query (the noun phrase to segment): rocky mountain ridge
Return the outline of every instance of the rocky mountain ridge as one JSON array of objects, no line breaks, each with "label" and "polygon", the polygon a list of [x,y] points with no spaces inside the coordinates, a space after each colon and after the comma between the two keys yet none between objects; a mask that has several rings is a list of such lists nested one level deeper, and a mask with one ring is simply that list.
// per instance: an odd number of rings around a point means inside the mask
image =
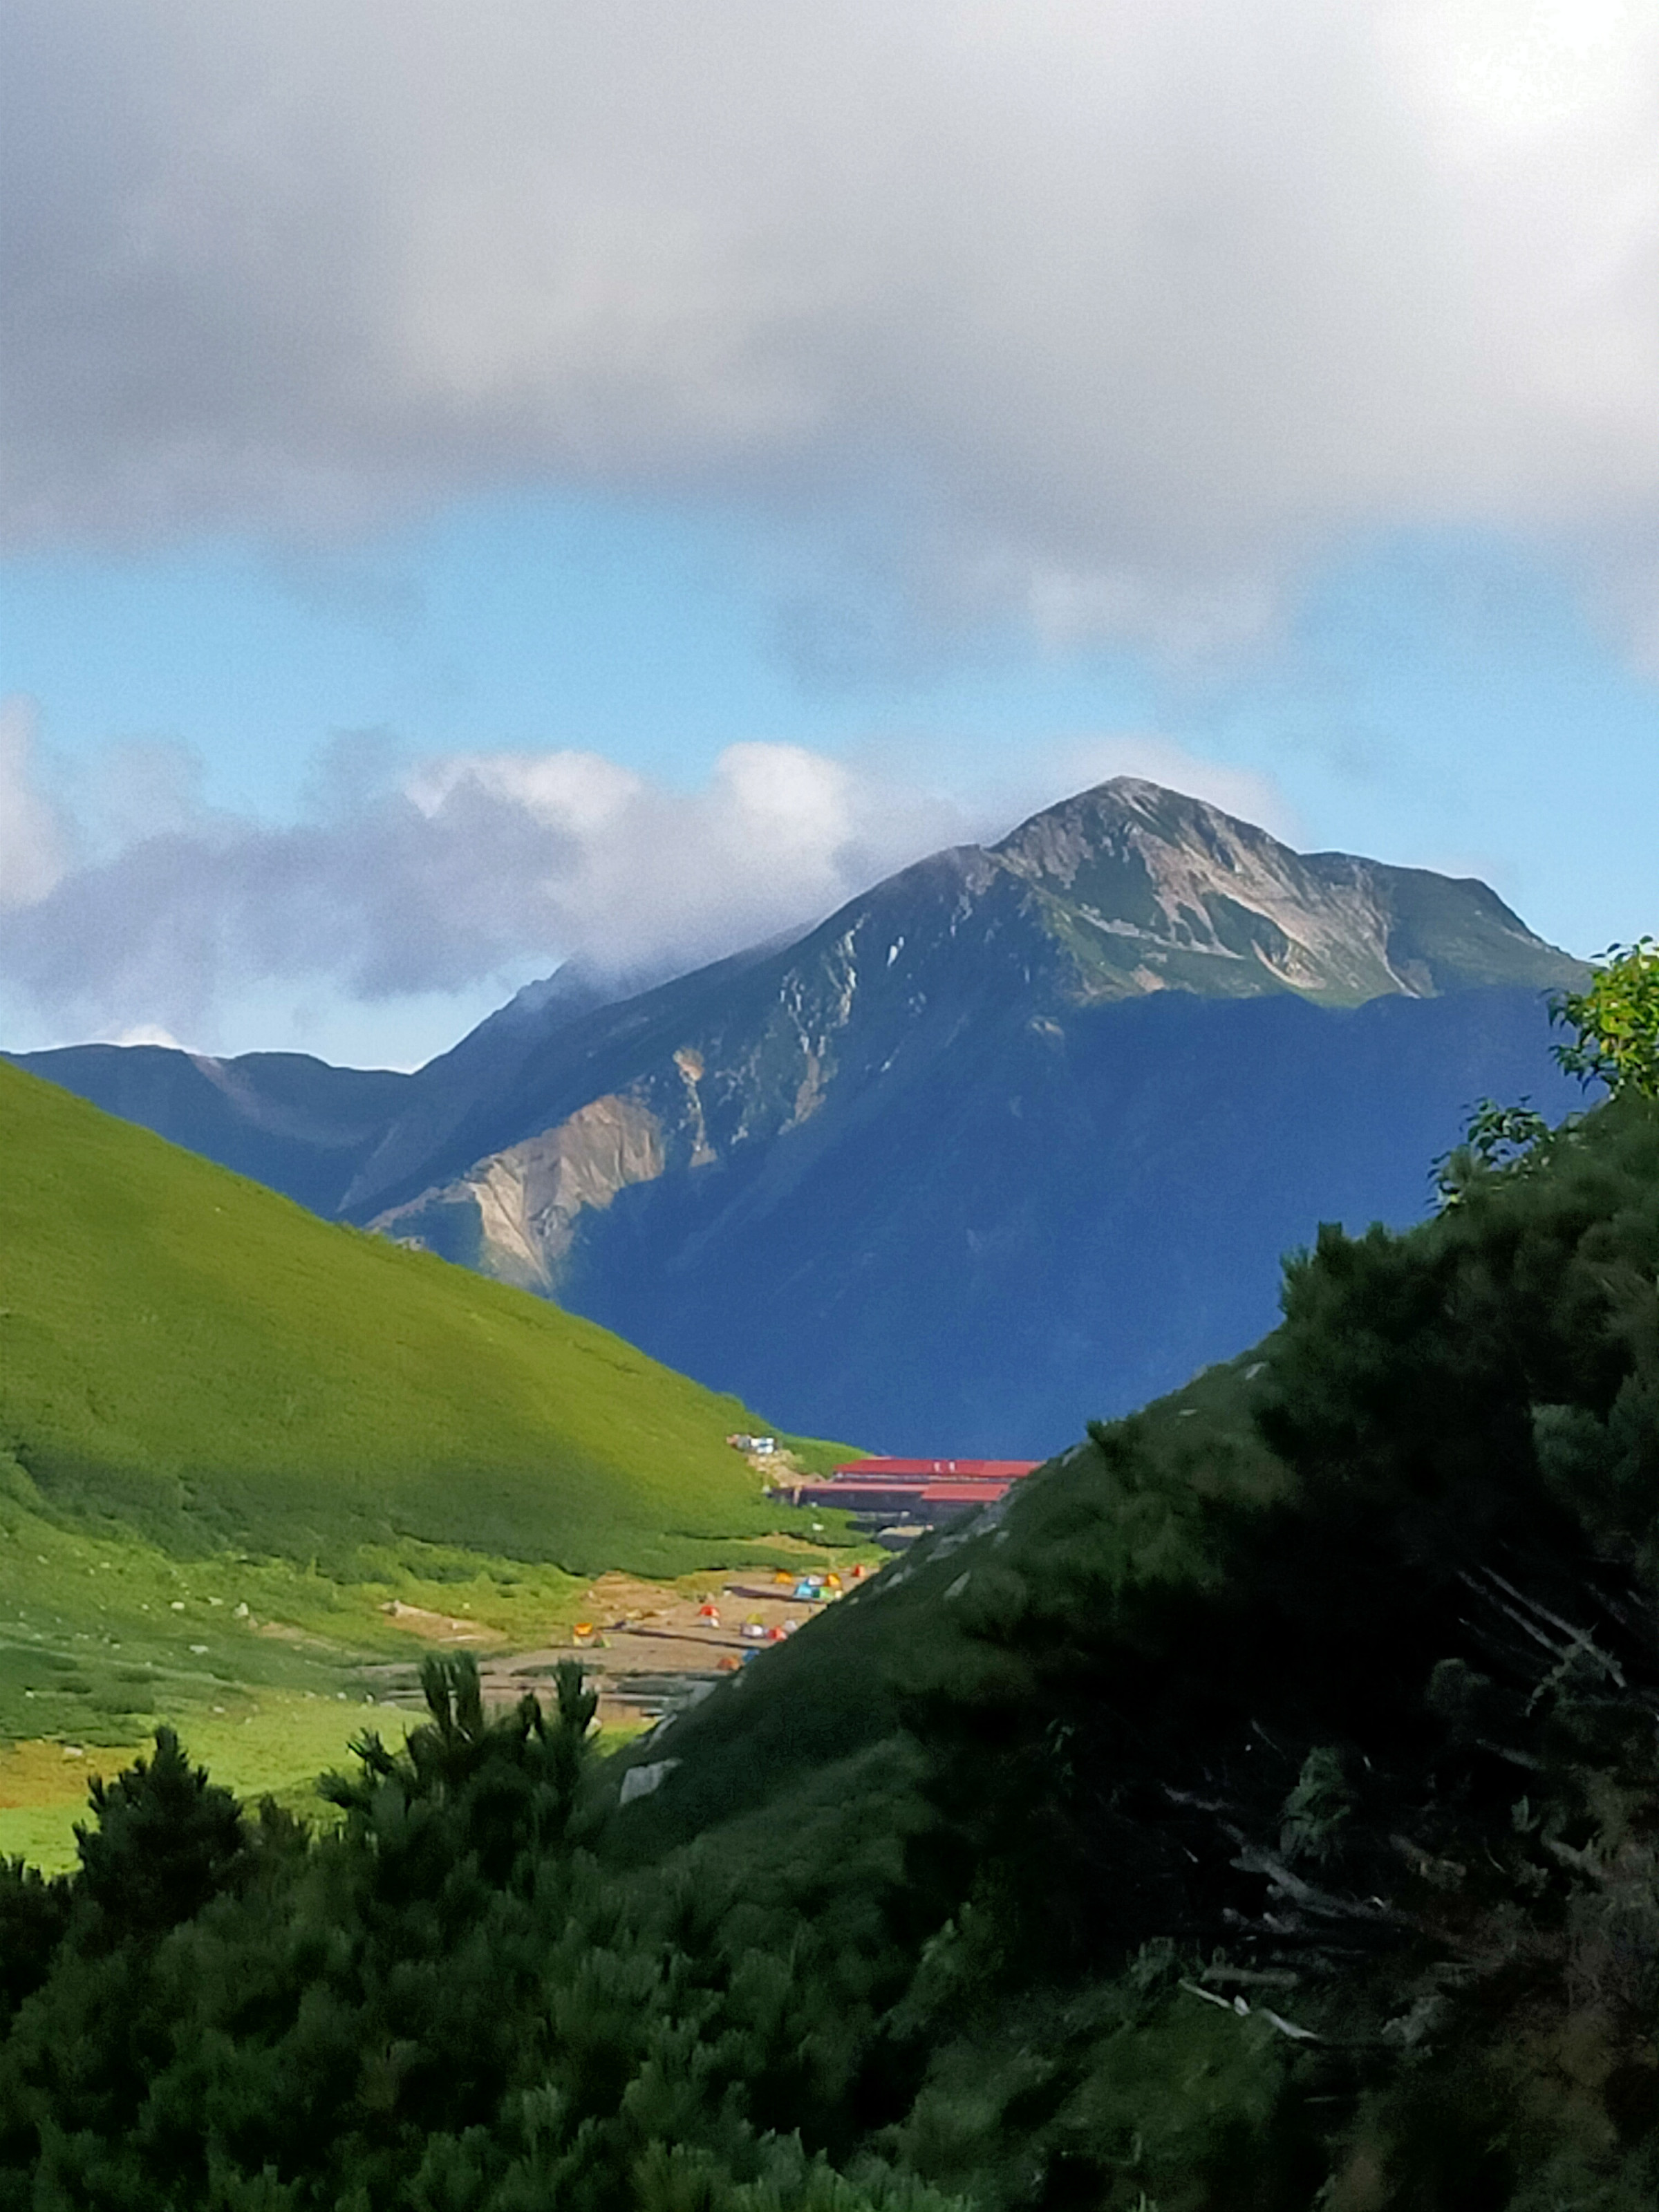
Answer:
[{"label": "rocky mountain ridge", "polygon": [[1551,951],[1485,885],[1335,853],[1300,855],[1261,830],[1206,804],[1137,779],[1119,778],[1035,816],[989,851],[997,860],[1057,902],[1054,927],[1078,962],[1079,993],[1089,998],[1174,987],[1222,996],[1283,987],[1324,1004],[1356,1004],[1390,991],[1419,997],[1474,985],[1535,981]]},{"label": "rocky mountain ridge", "polygon": [[[992,848],[956,848],[907,869],[724,988],[711,1007],[686,1006],[679,986],[631,1001],[625,1025],[599,1010],[608,1091],[584,1099],[567,1119],[483,1153],[454,1177],[368,1217],[376,1229],[423,1243],[533,1288],[558,1293],[568,1283],[582,1211],[606,1209],[621,1189],[674,1170],[693,1170],[800,1128],[839,1087],[888,1080],[902,1062],[950,1048],[952,1032],[983,1017],[988,1003],[1022,1004],[1039,1032],[1079,1009],[1172,989],[1223,999],[1287,992],[1321,1006],[1352,1006],[1388,994],[1424,998],[1480,985],[1564,983],[1579,970],[1535,937],[1486,889],[1340,854],[1299,856],[1263,831],[1200,802],[1125,777],[1038,814]],[[360,1218],[372,1200],[376,1158],[345,1200]],[[631,1144],[594,1144],[599,1132],[627,1125]]]}]

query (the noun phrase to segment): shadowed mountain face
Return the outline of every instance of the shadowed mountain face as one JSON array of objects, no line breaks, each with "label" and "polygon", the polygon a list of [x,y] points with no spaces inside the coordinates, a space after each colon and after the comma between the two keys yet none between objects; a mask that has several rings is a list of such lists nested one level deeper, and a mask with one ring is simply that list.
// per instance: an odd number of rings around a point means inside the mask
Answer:
[{"label": "shadowed mountain face", "polygon": [[1338,854],[1304,856],[1204,803],[1126,778],[1041,813],[996,846],[943,852],[878,886],[796,942],[764,948],[618,1000],[568,976],[532,988],[416,1076],[370,1075],[273,1055],[222,1065],[149,1050],[142,1085],[115,1047],[33,1056],[33,1069],[330,1211],[551,1295],[798,1427],[901,1449],[1036,1454],[1245,1342],[1272,1322],[1279,1255],[1322,1218],[1410,1219],[1423,1207],[1429,1158],[1455,1140],[1464,1107],[1481,1095],[1571,1103],[1549,1060],[1541,994],[1582,975],[1482,886]]}]

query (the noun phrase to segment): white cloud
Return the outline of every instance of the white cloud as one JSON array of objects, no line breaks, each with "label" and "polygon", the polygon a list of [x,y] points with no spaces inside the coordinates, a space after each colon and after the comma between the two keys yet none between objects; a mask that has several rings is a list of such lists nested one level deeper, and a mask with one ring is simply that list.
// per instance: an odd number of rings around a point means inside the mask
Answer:
[{"label": "white cloud", "polygon": [[31,781],[33,720],[27,702],[14,699],[0,702],[0,909],[30,904],[46,896],[58,880],[65,866],[63,833],[54,809]]},{"label": "white cloud", "polygon": [[424,763],[409,777],[404,793],[428,820],[435,820],[458,793],[471,789],[495,801],[521,808],[550,829],[575,836],[592,836],[613,824],[645,789],[641,777],[599,755],[568,748],[548,753],[494,753],[454,756]]},{"label": "white cloud", "polygon": [[[73,867],[40,866],[38,842],[18,842],[11,910],[0,915],[0,987],[50,1017],[53,1035],[185,1036],[210,1042],[234,1005],[270,1000],[270,985],[303,987],[306,1028],[345,1005],[430,1000],[521,979],[526,963],[544,970],[574,955],[611,976],[690,967],[818,916],[893,868],[968,832],[968,818],[954,802],[791,745],[747,744],[727,749],[702,790],[675,792],[580,751],[459,756],[422,763],[400,779],[337,763],[312,818],[283,828],[207,811],[169,815],[161,828],[140,781],[128,838],[114,837],[106,813],[93,855]],[[47,822],[17,750],[0,753],[0,823]]]},{"label": "white cloud", "polygon": [[0,530],[14,543],[222,525],[326,532],[453,494],[526,480],[744,499],[789,523],[883,545],[933,605],[1016,605],[1052,634],[1129,627],[1182,643],[1261,623],[1298,567],[1350,530],[1470,524],[1554,535],[1645,609],[1659,518],[1659,20],[1650,0],[841,0],[830,9],[743,0],[296,0],[264,10],[173,0],[0,0],[0,276],[9,305],[0,373]]},{"label": "white cloud", "polygon": [[[545,950],[574,952],[613,973],[673,963],[687,965],[813,919],[890,870],[965,831],[968,817],[956,804],[868,769],[858,769],[792,744],[739,743],[720,753],[706,786],[695,792],[672,792],[602,757],[577,750],[459,756],[422,765],[404,787],[428,824],[434,849],[449,840],[512,842],[523,860],[509,896]],[[498,896],[510,878],[497,872]]]},{"label": "white cloud", "polygon": [[166,1028],[155,1024],[138,1024],[123,1030],[110,1041],[120,1046],[150,1046],[179,1050],[187,1049],[181,1041]]}]

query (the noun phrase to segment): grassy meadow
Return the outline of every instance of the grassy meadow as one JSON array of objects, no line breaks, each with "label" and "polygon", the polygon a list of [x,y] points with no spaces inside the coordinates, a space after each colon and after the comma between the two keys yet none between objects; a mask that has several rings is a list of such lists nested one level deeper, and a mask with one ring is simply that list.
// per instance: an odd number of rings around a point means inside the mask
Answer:
[{"label": "grassy meadow", "polygon": [[592,1572],[609,1565],[650,1574],[688,1571],[735,1540],[760,1539],[780,1524],[758,1478],[723,1443],[726,1433],[762,1425],[754,1413],[671,1371],[598,1327],[441,1261],[334,1224],[8,1066],[0,1068],[0,1431],[50,1510],[88,1521],[109,1517],[180,1554],[230,1547],[334,1569],[363,1548],[413,1538]]},{"label": "grassy meadow", "polygon": [[[289,1796],[339,1760],[392,1662],[413,1669],[426,1644],[392,1603],[477,1626],[483,1640],[520,1648],[563,1637],[592,1575],[610,1568],[659,1578],[783,1559],[815,1534],[812,1517],[778,1506],[725,1436],[767,1425],[739,1401],[705,1390],[595,1326],[447,1263],[315,1218],[296,1205],[0,1064],[0,1850],[58,1863],[100,1753],[139,1746],[166,1719],[238,1790]],[[848,1448],[789,1438],[803,1465],[831,1464]]]}]

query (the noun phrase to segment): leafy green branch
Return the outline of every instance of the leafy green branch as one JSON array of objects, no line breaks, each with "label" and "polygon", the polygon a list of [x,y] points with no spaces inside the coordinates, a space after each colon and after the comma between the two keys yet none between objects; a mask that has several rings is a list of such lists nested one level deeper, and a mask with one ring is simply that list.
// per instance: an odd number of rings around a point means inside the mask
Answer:
[{"label": "leafy green branch", "polygon": [[1644,935],[1629,945],[1613,945],[1600,956],[1585,991],[1553,993],[1549,1002],[1551,1023],[1572,1031],[1571,1041],[1553,1046],[1553,1055],[1563,1070],[1587,1085],[1600,1080],[1614,1097],[1628,1091],[1650,1099],[1659,1098],[1659,943]]}]

